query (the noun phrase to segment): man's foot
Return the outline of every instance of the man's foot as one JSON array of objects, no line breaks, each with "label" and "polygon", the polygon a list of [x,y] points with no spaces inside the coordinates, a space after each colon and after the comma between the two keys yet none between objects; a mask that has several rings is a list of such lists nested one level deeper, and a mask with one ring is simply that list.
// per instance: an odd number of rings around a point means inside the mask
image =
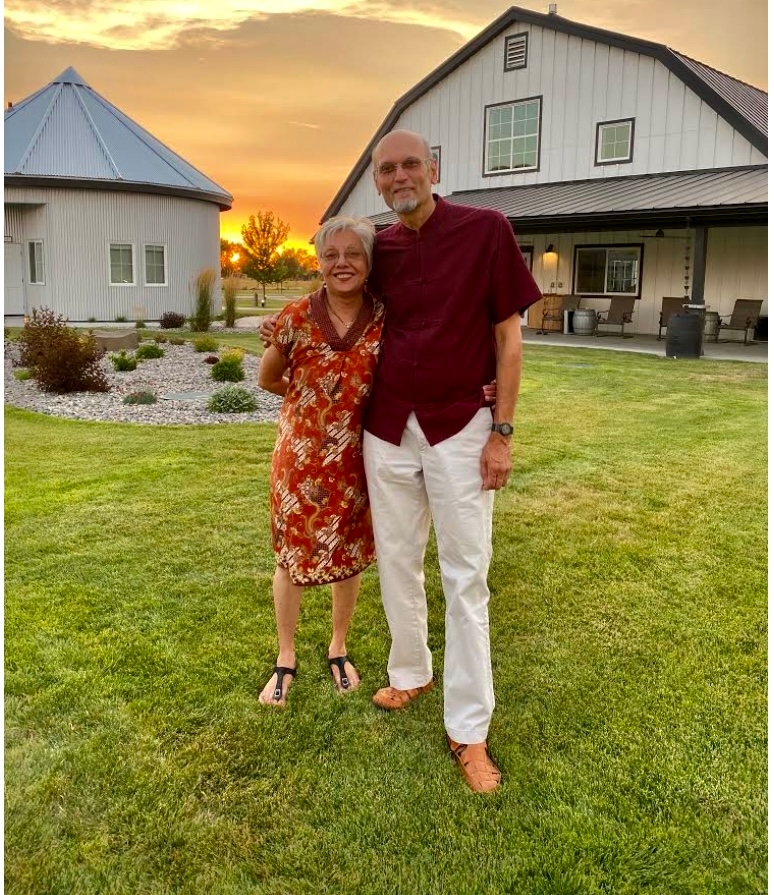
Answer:
[{"label": "man's foot", "polygon": [[277,665],[274,669],[272,675],[264,688],[259,695],[259,702],[266,705],[285,706],[287,699],[287,694],[298,669]]},{"label": "man's foot", "polygon": [[360,684],[361,680],[358,672],[348,655],[334,657],[328,657],[328,663],[330,672],[337,690],[340,693],[349,692],[357,688]]},{"label": "man's foot", "polygon": [[380,708],[389,711],[395,711],[403,708],[420,695],[429,691],[433,688],[434,684],[433,678],[428,683],[421,687],[412,689],[402,690],[391,687],[382,688],[375,693],[372,699],[373,703]]},{"label": "man's foot", "polygon": [[447,735],[447,741],[452,753],[460,768],[466,783],[475,792],[488,793],[497,789],[501,782],[501,773],[493,761],[486,742],[474,744],[458,744]]}]

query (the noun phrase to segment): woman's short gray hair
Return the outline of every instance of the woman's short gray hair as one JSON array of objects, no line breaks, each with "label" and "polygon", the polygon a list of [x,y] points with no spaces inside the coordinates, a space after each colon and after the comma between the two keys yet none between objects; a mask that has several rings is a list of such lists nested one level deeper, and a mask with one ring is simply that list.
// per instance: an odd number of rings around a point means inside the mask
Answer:
[{"label": "woman's short gray hair", "polygon": [[331,218],[324,222],[315,235],[313,240],[318,261],[320,259],[325,245],[334,236],[341,232],[350,231],[356,234],[361,242],[367,258],[369,271],[372,265],[373,249],[376,231],[373,223],[369,218],[340,215]]}]

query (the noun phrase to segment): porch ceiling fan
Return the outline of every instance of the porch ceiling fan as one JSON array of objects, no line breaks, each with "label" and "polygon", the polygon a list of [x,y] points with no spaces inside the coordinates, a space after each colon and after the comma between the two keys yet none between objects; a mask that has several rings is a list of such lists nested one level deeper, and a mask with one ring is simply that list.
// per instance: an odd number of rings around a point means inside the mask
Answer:
[{"label": "porch ceiling fan", "polygon": [[650,233],[638,233],[639,238],[649,238],[673,240],[680,240],[685,241],[686,237],[685,236],[671,235],[667,235],[661,227],[655,231]]}]

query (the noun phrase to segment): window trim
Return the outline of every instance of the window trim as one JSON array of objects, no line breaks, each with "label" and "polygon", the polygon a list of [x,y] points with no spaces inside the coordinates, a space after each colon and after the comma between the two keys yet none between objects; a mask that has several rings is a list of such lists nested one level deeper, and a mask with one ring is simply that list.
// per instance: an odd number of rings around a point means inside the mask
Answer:
[{"label": "window trim", "polygon": [[[27,242],[27,269],[28,279],[27,281],[29,285],[46,285],[45,265],[44,244],[44,239],[29,239]],[[36,273],[31,262],[30,252],[31,246],[40,246],[40,256],[41,280],[34,279]],[[37,265],[37,257],[36,259],[36,267]]]},{"label": "window trim", "polygon": [[441,177],[441,145],[431,146],[430,149],[431,157],[436,160],[437,178],[437,182],[440,183]]},{"label": "window trim", "polygon": [[[514,34],[505,36],[504,43],[503,70],[506,72],[527,69],[529,48],[529,32],[525,31]],[[508,65],[508,56],[509,42],[520,38],[524,38],[524,63],[521,65]]]},{"label": "window trim", "polygon": [[[136,266],[135,261],[136,257],[135,244],[130,241],[119,241],[117,240],[108,242],[108,281],[110,286],[120,288],[129,287],[133,287],[137,285]],[[112,279],[112,268],[111,249],[115,246],[129,246],[131,251],[132,282],[114,282]]]},{"label": "window trim", "polygon": [[[154,242],[152,243],[143,243],[143,285],[150,288],[168,287],[168,278],[167,245],[163,243]],[[164,280],[160,283],[152,283],[148,282],[148,273],[146,253],[146,248],[161,248],[163,251],[163,270]]]},{"label": "window trim", "polygon": [[[595,166],[604,166],[611,165],[628,164],[633,161],[634,140],[635,126],[635,117],[621,119],[597,122],[596,128],[595,149]],[[620,158],[609,160],[600,160],[601,136],[601,130],[603,127],[620,125],[630,123],[628,156],[625,158]]]},{"label": "window trim", "polygon": [[[574,252],[572,278],[571,282],[573,286],[572,294],[579,295],[591,299],[606,299],[623,297],[641,299],[644,267],[644,243],[610,243],[588,244],[574,244]],[[630,249],[632,248],[639,249],[639,268],[636,293],[608,292],[599,293],[583,292],[577,289],[578,261],[579,251],[597,249]],[[605,279],[607,280],[607,257],[606,259]]]},{"label": "window trim", "polygon": [[[542,140],[542,128],[543,94],[529,97],[490,104],[484,107],[483,150],[482,177],[508,176],[539,172],[540,168]],[[539,103],[536,157],[536,166],[527,168],[516,168],[500,171],[487,172],[488,122],[488,115],[490,109],[508,106],[514,106],[535,101]]]}]

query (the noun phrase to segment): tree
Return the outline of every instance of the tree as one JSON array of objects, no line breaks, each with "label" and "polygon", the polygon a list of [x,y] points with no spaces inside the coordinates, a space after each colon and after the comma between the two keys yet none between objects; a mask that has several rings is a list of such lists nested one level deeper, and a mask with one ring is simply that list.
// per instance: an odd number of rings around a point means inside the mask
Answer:
[{"label": "tree", "polygon": [[247,223],[241,227],[243,245],[241,250],[244,258],[242,270],[245,275],[255,280],[262,285],[264,306],[266,299],[266,283],[275,282],[278,275],[277,264],[280,258],[278,250],[287,237],[290,229],[288,224],[275,217],[271,210],[250,216]]},{"label": "tree", "polygon": [[236,275],[240,272],[242,248],[241,244],[222,238],[220,240],[220,254],[221,276],[225,278]]},{"label": "tree", "polygon": [[281,257],[288,270],[288,279],[295,280],[300,280],[311,279],[317,274],[318,266],[316,258],[307,251],[301,248],[287,248],[283,252]]}]

